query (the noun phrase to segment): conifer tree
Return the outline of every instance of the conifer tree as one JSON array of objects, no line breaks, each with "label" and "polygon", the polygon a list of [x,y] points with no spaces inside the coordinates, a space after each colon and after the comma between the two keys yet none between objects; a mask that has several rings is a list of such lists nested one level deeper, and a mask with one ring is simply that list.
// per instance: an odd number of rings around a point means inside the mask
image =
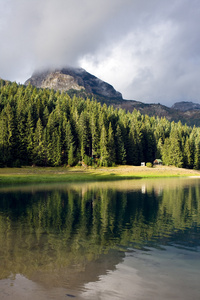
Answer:
[{"label": "conifer tree", "polygon": [[117,126],[116,133],[115,138],[116,136],[116,163],[118,164],[122,164],[122,165],[126,163],[126,150],[124,146],[124,143],[122,138],[120,126],[118,124]]},{"label": "conifer tree", "polygon": [[68,164],[69,166],[73,166],[75,160],[74,157],[74,147],[72,142],[69,149],[68,158]]},{"label": "conifer tree", "polygon": [[195,142],[195,148],[194,163],[194,169],[199,170],[200,168],[200,137],[198,136]]},{"label": "conifer tree", "polygon": [[115,163],[116,161],[115,144],[113,131],[112,127],[111,122],[109,123],[108,136],[107,150],[108,154],[108,164],[111,165]]},{"label": "conifer tree", "polygon": [[59,128],[53,132],[52,137],[52,142],[53,148],[52,146],[53,153],[53,157],[52,161],[54,166],[58,166],[61,165],[61,143],[60,132]]},{"label": "conifer tree", "polygon": [[26,126],[26,109],[25,104],[22,97],[18,103],[16,111],[16,118],[15,116],[16,122],[16,137],[18,145],[17,149],[16,150],[16,158],[19,160],[20,164],[24,161],[24,163],[28,164],[28,160],[26,160],[27,156],[27,145]]},{"label": "conifer tree", "polygon": [[43,122],[44,126],[46,126],[48,121],[49,115],[49,111],[47,106],[45,106],[45,108],[43,112]]},{"label": "conifer tree", "polygon": [[26,139],[27,155],[28,162],[30,165],[33,161],[33,156],[34,140],[34,126],[32,117],[31,112],[29,109],[26,125]]},{"label": "conifer tree", "polygon": [[182,167],[183,165],[183,155],[181,149],[181,143],[179,138],[178,133],[174,125],[174,128],[173,128],[169,138],[165,139],[165,142],[163,146],[162,152],[162,156],[163,162],[167,165],[173,165],[177,167]]},{"label": "conifer tree", "polygon": [[67,163],[68,165],[68,161],[69,153],[71,145],[73,145],[73,151],[72,150],[72,148],[71,147],[71,152],[70,156],[71,155],[73,154],[71,153],[74,152],[74,139],[72,134],[71,125],[69,121],[65,121],[67,122],[63,122],[65,123],[64,134],[64,142],[63,149],[64,153],[62,154],[64,154],[63,159],[63,163]]},{"label": "conifer tree", "polygon": [[45,165],[46,163],[46,153],[44,135],[42,123],[40,117],[37,122],[35,131],[34,136],[34,140],[33,157],[33,162],[37,165]]},{"label": "conifer tree", "polygon": [[91,153],[92,157],[96,156],[100,154],[99,151],[100,146],[99,143],[100,138],[99,135],[99,129],[97,125],[97,115],[94,111],[91,115],[90,119],[90,123],[91,139]]},{"label": "conifer tree", "polygon": [[[170,142],[169,138],[166,138],[164,143],[161,149],[162,159],[163,163],[166,165],[170,165],[173,158],[173,157],[171,158],[171,152],[169,152],[170,147],[171,145],[170,146]],[[173,156],[173,152],[172,154]]]},{"label": "conifer tree", "polygon": [[104,124],[101,131],[100,142],[100,164],[103,166],[107,166],[108,164],[108,157],[109,159],[107,146],[108,145],[107,134]]},{"label": "conifer tree", "polygon": [[192,138],[188,138],[187,136],[184,148],[184,153],[183,153],[185,160],[185,167],[192,168],[193,168],[194,164],[194,154],[195,148],[194,150],[195,146],[194,141]]},{"label": "conifer tree", "polygon": [[85,114],[82,112],[79,119],[78,123],[78,127],[80,144],[81,158],[83,162],[84,158],[84,157],[86,153],[86,149],[88,145],[88,131],[87,127]]},{"label": "conifer tree", "polygon": [[9,103],[8,103],[4,110],[3,115],[3,122],[4,122],[3,126],[4,134],[3,132],[4,138],[4,154],[5,162],[7,166],[12,166],[13,162],[16,158],[15,152],[16,150],[16,143],[15,136],[16,138],[15,130],[16,126],[15,128],[14,114],[12,108]]},{"label": "conifer tree", "polygon": [[8,148],[8,144],[7,137],[8,133],[7,128],[7,118],[5,113],[4,110],[3,110],[0,115],[0,152],[0,166],[2,167],[6,165],[7,163],[8,158],[9,160],[8,154],[9,154],[7,150]]},{"label": "conifer tree", "polygon": [[132,126],[131,126],[128,138],[127,155],[127,160],[128,164],[135,165],[139,165],[139,153],[137,139],[137,134],[135,129],[132,123]]}]

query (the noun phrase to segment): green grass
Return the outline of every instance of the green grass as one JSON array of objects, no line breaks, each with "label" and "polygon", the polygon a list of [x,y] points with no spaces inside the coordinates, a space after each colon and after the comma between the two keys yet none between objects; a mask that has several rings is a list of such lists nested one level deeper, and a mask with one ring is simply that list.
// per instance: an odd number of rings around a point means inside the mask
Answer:
[{"label": "green grass", "polygon": [[170,167],[148,168],[144,167],[122,166],[106,168],[99,168],[95,169],[91,168],[76,167],[72,168],[60,167],[56,167],[52,168],[48,167],[34,167],[12,168],[0,168],[0,184],[36,183],[61,182],[65,182],[106,181],[130,179],[155,178],[189,176],[199,176],[200,174],[198,171],[175,168],[176,167]]},{"label": "green grass", "polygon": [[82,173],[78,173],[80,174],[73,173],[75,174],[50,174],[20,175],[11,174],[9,175],[0,175],[0,184],[9,183],[37,183],[58,182],[80,182],[91,181],[89,182],[96,181],[106,181],[126,179],[136,179],[141,177],[133,176],[124,176],[118,175],[104,174]]}]

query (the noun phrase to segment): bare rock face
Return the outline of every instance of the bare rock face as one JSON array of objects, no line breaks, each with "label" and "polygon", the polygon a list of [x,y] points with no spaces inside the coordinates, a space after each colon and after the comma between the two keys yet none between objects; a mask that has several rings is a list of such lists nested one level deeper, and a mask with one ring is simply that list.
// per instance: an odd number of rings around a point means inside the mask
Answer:
[{"label": "bare rock face", "polygon": [[79,90],[84,89],[84,87],[79,85],[78,84],[72,76],[63,74],[62,75],[59,71],[48,74],[47,76],[42,82],[41,88],[48,88],[56,90],[60,90],[60,91],[64,90],[65,91],[71,89]]},{"label": "bare rock face", "polygon": [[177,102],[170,108],[184,112],[194,110],[200,110],[200,104],[187,101],[180,101],[182,102]]},{"label": "bare rock face", "polygon": [[118,92],[109,84],[99,79],[93,75],[87,72],[81,68],[64,68],[60,69],[49,70],[40,72],[36,72],[25,82],[25,86],[26,85],[30,84],[39,88],[48,88],[63,91],[67,91],[71,89],[80,90],[84,90],[89,93],[114,99],[122,99],[122,95]]}]

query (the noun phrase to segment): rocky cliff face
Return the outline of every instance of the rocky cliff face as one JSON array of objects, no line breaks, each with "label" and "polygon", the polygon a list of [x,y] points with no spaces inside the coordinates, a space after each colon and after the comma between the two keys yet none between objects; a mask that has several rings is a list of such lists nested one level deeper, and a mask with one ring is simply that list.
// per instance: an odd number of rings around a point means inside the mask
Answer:
[{"label": "rocky cliff face", "polygon": [[177,102],[170,108],[174,109],[184,112],[194,110],[200,110],[200,104],[191,102],[183,101],[179,102]]},{"label": "rocky cliff face", "polygon": [[93,75],[87,72],[81,68],[65,68],[61,69],[48,70],[41,72],[35,72],[25,83],[25,85],[31,84],[39,88],[48,88],[63,91],[67,91],[71,89],[80,90],[84,90],[89,93],[113,99],[122,99],[122,95],[118,92],[109,84],[99,79]]}]

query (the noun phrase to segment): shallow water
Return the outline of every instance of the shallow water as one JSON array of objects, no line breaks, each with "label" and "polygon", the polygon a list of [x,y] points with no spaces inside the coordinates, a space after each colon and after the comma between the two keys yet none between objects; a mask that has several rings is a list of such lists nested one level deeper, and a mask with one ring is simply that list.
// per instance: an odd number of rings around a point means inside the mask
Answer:
[{"label": "shallow water", "polygon": [[152,180],[142,180],[99,183],[38,185],[0,188],[0,299],[94,299],[134,299],[138,300],[163,299],[198,299],[200,292],[199,282],[200,278],[200,179],[174,179]]}]

